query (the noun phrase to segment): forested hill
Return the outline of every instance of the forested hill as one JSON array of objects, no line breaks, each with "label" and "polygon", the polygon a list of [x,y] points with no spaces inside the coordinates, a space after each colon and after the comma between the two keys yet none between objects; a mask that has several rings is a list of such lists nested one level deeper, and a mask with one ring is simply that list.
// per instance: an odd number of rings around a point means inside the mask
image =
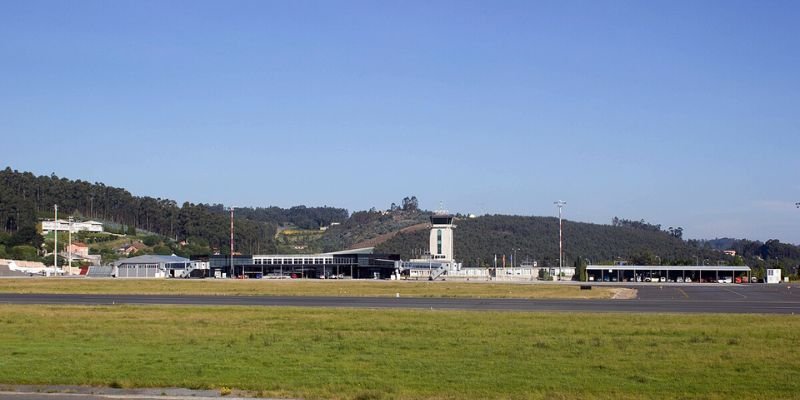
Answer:
[{"label": "forested hill", "polygon": [[[119,225],[123,231],[144,230],[179,241],[185,240],[225,252],[229,249],[229,217],[223,205],[213,205],[186,203],[179,206],[174,200],[135,196],[124,189],[78,180],[72,180],[55,176],[37,176],[28,172],[20,172],[7,168],[0,172],[0,232],[12,234],[24,228],[30,229],[42,218],[53,218],[53,204],[58,204],[61,219],[71,215],[81,219],[92,219],[113,225]],[[308,228],[328,225],[332,222],[342,222],[348,217],[348,211],[340,208],[322,207],[312,208],[299,206],[288,209],[275,207],[263,208],[237,208],[235,228],[236,251],[244,253],[273,251],[275,247],[274,240],[276,224],[286,223]]]},{"label": "forested hill", "polygon": [[[609,264],[619,261],[644,265],[670,264],[685,265],[698,263],[715,264],[747,264],[755,267],[765,265],[754,253],[747,252],[744,259],[729,256],[698,241],[685,241],[670,231],[652,230],[653,225],[642,225],[620,224],[608,225],[563,221],[564,265],[572,265],[577,258],[597,264]],[[508,265],[515,248],[518,262],[528,258],[539,261],[541,265],[558,265],[558,219],[553,217],[530,217],[495,215],[468,219],[457,219],[455,233],[455,253],[458,260],[469,266],[491,266],[496,253],[499,261],[505,254]],[[402,254],[405,259],[411,257],[415,249],[427,250],[429,231],[401,233],[377,247],[376,251]],[[789,269],[799,261],[785,258],[782,266]],[[785,246],[798,250],[796,246],[784,245],[780,249],[785,252]],[[795,254],[785,253],[789,257]]]},{"label": "forested hill", "polygon": [[[223,205],[185,203],[179,206],[174,200],[135,196],[121,188],[52,176],[39,176],[6,168],[0,171],[0,247],[19,247],[18,251],[36,258],[44,239],[34,229],[41,218],[52,218],[54,204],[58,204],[60,219],[72,215],[79,220],[98,220],[122,233],[145,231],[165,237],[163,252],[174,252],[189,256],[207,254],[211,251],[229,252],[229,214]],[[778,267],[793,273],[800,262],[800,247],[771,240],[764,243],[742,239],[682,240],[682,227],[662,229],[660,225],[616,218],[608,225],[564,221],[564,254],[568,265],[579,259],[597,264],[624,261],[635,264],[746,264],[755,268]],[[399,253],[405,258],[428,247],[428,231],[407,228],[426,222],[430,213],[419,209],[416,197],[412,196],[384,211],[359,211],[349,215],[347,210],[339,208],[298,206],[287,209],[276,207],[236,209],[235,236],[236,250],[244,254],[276,252],[276,233],[278,224],[319,232],[321,227],[330,227],[322,234],[315,234],[312,242],[290,247],[290,251],[333,251],[389,239],[376,247],[379,252]],[[556,265],[558,258],[558,218],[493,215],[470,219],[458,218],[455,234],[456,258],[468,265],[492,265],[494,253],[509,260],[515,249],[517,262],[529,258],[545,265]],[[726,256],[721,250],[736,250],[737,257]]]}]

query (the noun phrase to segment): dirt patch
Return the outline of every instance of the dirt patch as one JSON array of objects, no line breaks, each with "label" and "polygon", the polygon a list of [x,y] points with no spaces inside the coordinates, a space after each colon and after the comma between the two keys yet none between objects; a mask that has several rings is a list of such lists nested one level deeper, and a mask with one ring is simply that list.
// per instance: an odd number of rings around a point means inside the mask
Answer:
[{"label": "dirt patch", "polygon": [[636,289],[626,288],[614,288],[610,290],[613,292],[612,299],[635,299],[638,293]]},{"label": "dirt patch", "polygon": [[25,394],[46,396],[58,399],[62,398],[58,394],[64,394],[63,398],[79,398],[84,394],[85,398],[98,399],[157,399],[180,400],[205,400],[222,399],[233,400],[250,399],[258,397],[258,393],[225,388],[201,390],[174,387],[164,388],[128,388],[98,387],[63,385],[0,385],[0,397]]},{"label": "dirt patch", "polygon": [[395,236],[400,233],[408,233],[417,231],[427,229],[429,225],[428,223],[420,223],[414,225],[403,228],[399,230],[383,234],[373,238],[361,241],[350,246],[351,249],[355,249],[367,247],[375,247],[391,239]]}]

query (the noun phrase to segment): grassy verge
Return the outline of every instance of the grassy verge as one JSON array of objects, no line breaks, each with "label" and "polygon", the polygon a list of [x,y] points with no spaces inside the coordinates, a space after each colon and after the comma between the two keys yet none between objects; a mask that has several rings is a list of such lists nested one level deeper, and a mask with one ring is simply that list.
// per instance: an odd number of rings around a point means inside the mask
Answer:
[{"label": "grassy verge", "polygon": [[800,369],[800,319],[793,316],[725,315],[562,314],[462,312],[225,307],[85,307],[0,305],[0,384],[66,384],[141,387],[238,388],[265,396],[321,399],[531,399],[654,398],[757,399],[796,398],[800,385],[795,373]]},{"label": "grassy verge", "polygon": [[0,293],[55,293],[78,294],[159,294],[182,295],[243,295],[308,296],[363,296],[394,297],[398,293],[405,297],[521,298],[610,298],[616,289],[597,287],[587,291],[573,285],[529,284],[503,284],[456,282],[377,281],[271,280],[174,280],[152,279],[66,279],[43,278],[39,279],[0,279]]}]

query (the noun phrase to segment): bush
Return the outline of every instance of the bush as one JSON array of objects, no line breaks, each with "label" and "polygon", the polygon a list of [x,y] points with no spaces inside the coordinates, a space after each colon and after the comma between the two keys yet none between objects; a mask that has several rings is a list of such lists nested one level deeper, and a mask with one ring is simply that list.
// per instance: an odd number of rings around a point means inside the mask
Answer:
[{"label": "bush", "polygon": [[150,247],[154,246],[160,243],[161,243],[161,239],[159,236],[155,235],[149,235],[142,240],[143,244]]},{"label": "bush", "polygon": [[153,248],[153,253],[159,255],[171,255],[173,252],[171,248],[167,246],[162,245],[158,245]]},{"label": "bush", "polygon": [[547,281],[552,280],[550,273],[544,268],[540,268],[542,269],[539,269],[539,279],[541,280],[545,280]]},{"label": "bush", "polygon": [[26,245],[18,245],[11,248],[10,254],[14,259],[31,261],[35,261],[39,259],[38,253],[37,249],[32,246]]}]

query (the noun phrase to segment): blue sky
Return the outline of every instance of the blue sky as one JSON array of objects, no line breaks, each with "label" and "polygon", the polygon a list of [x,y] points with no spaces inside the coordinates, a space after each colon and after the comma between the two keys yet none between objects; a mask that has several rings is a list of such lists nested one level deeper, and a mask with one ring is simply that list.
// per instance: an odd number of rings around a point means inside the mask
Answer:
[{"label": "blue sky", "polygon": [[187,201],[256,206],[329,205],[351,209],[383,208],[415,194],[424,208],[435,209],[441,200],[451,212],[557,215],[553,200],[567,200],[566,219],[608,224],[614,216],[684,227],[687,238],[741,237],[800,242],[800,173],[800,28],[799,2],[681,1],[418,1],[386,2],[371,1],[134,1],[8,1],[0,3],[0,125],[3,167],[107,183],[143,195]]}]

